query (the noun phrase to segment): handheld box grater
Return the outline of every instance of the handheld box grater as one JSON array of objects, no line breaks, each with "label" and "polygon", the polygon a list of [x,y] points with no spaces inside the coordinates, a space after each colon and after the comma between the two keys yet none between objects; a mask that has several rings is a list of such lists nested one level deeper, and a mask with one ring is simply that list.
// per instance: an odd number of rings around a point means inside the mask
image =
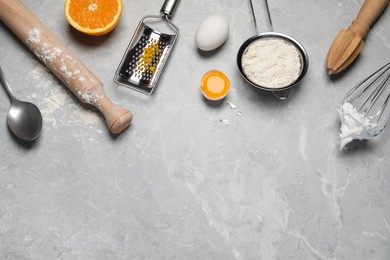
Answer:
[{"label": "handheld box grater", "polygon": [[151,94],[156,86],[157,82],[179,33],[178,27],[169,20],[180,0],[165,0],[165,1],[160,11],[160,15],[152,15],[144,16],[141,20],[129,44],[117,70],[113,79],[117,83],[141,92],[145,94]]}]

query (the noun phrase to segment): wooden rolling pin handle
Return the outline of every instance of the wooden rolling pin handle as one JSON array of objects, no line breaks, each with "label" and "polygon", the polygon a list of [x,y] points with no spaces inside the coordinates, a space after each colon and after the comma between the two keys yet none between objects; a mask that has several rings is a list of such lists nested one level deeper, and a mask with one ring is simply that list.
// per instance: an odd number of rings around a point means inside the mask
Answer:
[{"label": "wooden rolling pin handle", "polygon": [[389,4],[390,0],[366,0],[363,5],[357,17],[352,23],[348,30],[350,30],[356,33],[363,39],[366,37],[369,30],[372,25],[378,18],[386,8]]},{"label": "wooden rolling pin handle", "polygon": [[0,0],[0,19],[46,66],[76,95],[80,101],[94,106],[102,113],[111,132],[117,134],[121,132],[129,126],[132,120],[132,114],[128,111],[112,103],[105,94],[102,83],[94,75],[68,48],[47,29],[45,25],[41,22],[18,0]]}]

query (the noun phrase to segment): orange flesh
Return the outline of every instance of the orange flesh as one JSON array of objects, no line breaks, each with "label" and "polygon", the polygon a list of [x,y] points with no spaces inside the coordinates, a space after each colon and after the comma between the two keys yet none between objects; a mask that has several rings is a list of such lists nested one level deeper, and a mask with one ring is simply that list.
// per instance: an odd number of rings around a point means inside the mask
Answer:
[{"label": "orange flesh", "polygon": [[214,100],[218,100],[224,98],[228,93],[230,89],[230,83],[227,77],[223,73],[219,71],[214,70],[206,73],[202,79],[201,84],[201,88],[202,92],[207,99]]},{"label": "orange flesh", "polygon": [[66,17],[70,24],[78,30],[88,34],[95,35],[101,35],[106,33],[110,31],[115,27],[118,22],[121,15],[122,9],[122,0],[66,0],[65,11]]},{"label": "orange flesh", "polygon": [[72,1],[69,7],[69,12],[75,22],[76,21],[80,26],[92,29],[104,27],[112,21],[116,14],[118,9],[118,5],[117,1],[107,1],[99,0],[101,1],[96,1],[90,0],[92,1]]}]

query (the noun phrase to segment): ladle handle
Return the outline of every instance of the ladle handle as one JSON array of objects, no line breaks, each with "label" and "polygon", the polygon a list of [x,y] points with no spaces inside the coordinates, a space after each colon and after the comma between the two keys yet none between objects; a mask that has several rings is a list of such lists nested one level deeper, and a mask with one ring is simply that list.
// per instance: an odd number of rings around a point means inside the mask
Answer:
[{"label": "ladle handle", "polygon": [[11,100],[15,100],[16,99],[14,94],[9,84],[3,71],[1,65],[0,68],[0,81],[8,93],[11,99]]}]

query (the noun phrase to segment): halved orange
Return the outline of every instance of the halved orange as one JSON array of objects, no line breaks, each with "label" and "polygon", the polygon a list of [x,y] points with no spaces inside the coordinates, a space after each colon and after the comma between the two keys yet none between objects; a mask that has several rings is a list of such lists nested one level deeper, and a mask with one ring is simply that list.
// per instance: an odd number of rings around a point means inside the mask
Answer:
[{"label": "halved orange", "polygon": [[64,10],[66,18],[72,27],[81,32],[90,35],[96,36],[103,35],[108,33],[114,29],[118,23],[122,13],[122,0],[65,0],[65,8]]}]

